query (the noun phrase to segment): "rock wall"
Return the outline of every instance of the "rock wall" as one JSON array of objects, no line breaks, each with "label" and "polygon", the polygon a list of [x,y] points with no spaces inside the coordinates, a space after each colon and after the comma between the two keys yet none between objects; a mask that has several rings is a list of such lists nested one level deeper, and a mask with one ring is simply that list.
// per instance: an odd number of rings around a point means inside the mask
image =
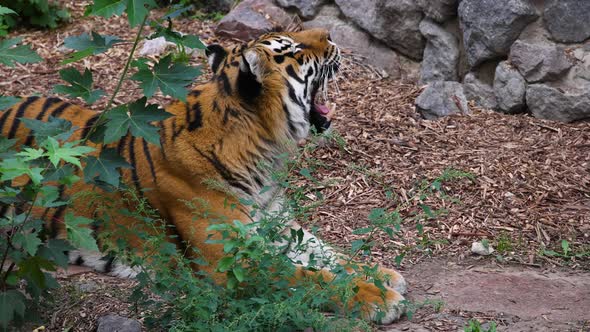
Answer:
[{"label": "rock wall", "polygon": [[[507,113],[528,112],[537,117],[568,122],[590,118],[590,0],[246,0],[241,3],[267,3],[266,7],[281,8],[288,13],[298,15],[306,28],[323,27],[330,30],[332,39],[342,47],[352,51],[391,77],[428,85],[417,108],[425,117],[432,118],[465,111],[463,100],[469,100],[481,107]],[[460,102],[450,103],[444,98],[451,98]]]}]

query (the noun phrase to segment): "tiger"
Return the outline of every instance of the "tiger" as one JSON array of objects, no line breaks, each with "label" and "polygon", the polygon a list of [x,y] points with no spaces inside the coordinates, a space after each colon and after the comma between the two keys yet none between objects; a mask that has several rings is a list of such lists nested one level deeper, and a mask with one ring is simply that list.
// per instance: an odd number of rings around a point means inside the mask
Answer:
[{"label": "tiger", "polygon": [[[251,207],[241,203],[245,198],[270,211],[281,209],[281,200],[272,197],[283,197],[284,189],[274,182],[269,172],[257,167],[260,162],[281,163],[276,156],[293,151],[289,146],[307,138],[311,132],[332,129],[326,106],[317,102],[319,93],[341,67],[341,51],[324,29],[312,29],[296,32],[274,32],[265,34],[252,41],[227,47],[217,44],[207,45],[205,53],[212,76],[207,82],[196,84],[188,94],[185,101],[175,101],[164,109],[173,116],[158,123],[162,147],[149,144],[143,138],[127,135],[111,146],[132,166],[121,170],[122,179],[136,189],[170,226],[171,240],[178,246],[189,246],[196,249],[210,264],[198,267],[211,275],[216,282],[223,284],[226,280],[225,274],[215,271],[216,263],[225,256],[222,245],[207,243],[209,237],[220,236],[208,229],[209,221],[204,217],[195,218],[195,213],[185,202],[194,198],[205,198],[209,208],[229,221],[238,220],[245,224],[253,221],[249,214]],[[69,139],[77,140],[87,136],[92,126],[99,118],[99,113],[57,98],[30,96],[3,112],[0,117],[0,130],[5,137],[18,139],[18,144],[30,145],[33,140],[29,130],[19,120],[23,117],[46,121],[50,116],[66,119],[80,129]],[[385,291],[362,278],[353,278],[357,292],[352,301],[359,304],[364,318],[380,324],[391,324],[405,312],[403,301],[407,287],[405,279],[397,271],[379,266],[379,271],[385,278]],[[307,278],[329,280],[335,277],[330,268],[343,263],[343,256],[294,221],[284,224],[285,235],[292,230],[303,231],[304,251],[287,243],[285,253],[295,266],[293,280]],[[121,277],[134,277],[138,272],[113,257],[106,258],[101,252],[89,252],[81,249],[69,251],[69,262]],[[63,222],[64,206],[43,211],[47,232],[54,238],[66,238]],[[62,197],[92,188],[80,181],[71,188],[59,187]],[[136,220],[120,215],[113,223],[123,228],[134,229]],[[73,202],[76,214],[92,218],[94,212],[85,204]],[[307,269],[313,256],[324,264],[318,269]],[[142,247],[139,239],[131,237],[126,240],[138,248]],[[210,178],[222,184],[223,188],[205,184]],[[94,155],[100,153],[101,146],[96,145]],[[232,203],[240,208],[227,209]]]}]

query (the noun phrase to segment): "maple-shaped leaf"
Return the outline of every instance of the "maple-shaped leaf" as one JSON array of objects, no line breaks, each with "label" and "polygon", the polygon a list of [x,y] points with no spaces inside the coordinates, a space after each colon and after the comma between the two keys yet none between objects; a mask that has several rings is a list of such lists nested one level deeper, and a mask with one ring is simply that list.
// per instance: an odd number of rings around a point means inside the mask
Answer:
[{"label": "maple-shaped leaf", "polygon": [[137,73],[132,76],[131,79],[140,81],[140,86],[143,90],[146,97],[152,97],[158,87],[165,94],[181,100],[186,101],[187,91],[185,87],[190,84],[196,77],[200,75],[200,70],[197,68],[178,63],[172,63],[172,55],[168,55],[155,64],[152,72],[148,66],[145,59],[140,59],[132,64],[139,69]]},{"label": "maple-shaped leaf", "polygon": [[0,326],[2,329],[6,329],[11,321],[15,318],[15,314],[22,318],[24,317],[25,311],[26,306],[25,305],[26,299],[23,293],[18,290],[14,290],[0,291]]},{"label": "maple-shaped leaf", "polygon": [[88,104],[92,104],[104,94],[104,90],[92,90],[93,81],[92,74],[88,68],[86,68],[83,75],[74,68],[67,68],[59,71],[60,77],[65,81],[71,84],[70,86],[60,85],[55,86],[53,90],[57,93],[66,94],[73,98],[78,97],[82,97]]},{"label": "maple-shaped leaf", "polygon": [[31,129],[33,136],[37,137],[38,142],[43,141],[47,137],[51,136],[58,140],[66,140],[73,134],[77,127],[72,127],[72,123],[70,121],[60,118],[49,116],[48,121],[43,121],[35,119],[21,118],[21,122],[28,128]]},{"label": "maple-shaped leaf", "polygon": [[92,219],[76,216],[71,212],[67,212],[65,219],[65,225],[67,233],[67,238],[75,247],[89,250],[94,251],[99,251],[96,241],[92,235],[93,230],[89,227],[93,221]]},{"label": "maple-shaped leaf", "polygon": [[95,0],[93,5],[89,6],[86,11],[85,15],[91,14],[103,17],[108,18],[114,15],[121,15],[125,9],[127,0]]},{"label": "maple-shaped leaf", "polygon": [[22,175],[28,175],[34,184],[38,184],[42,181],[43,177],[41,173],[44,168],[34,167],[31,168],[29,164],[23,160],[19,158],[10,158],[0,161],[0,181],[9,181],[14,179]]},{"label": "maple-shaped leaf", "polygon": [[160,25],[156,25],[156,32],[149,36],[148,39],[153,39],[159,37],[164,37],[168,41],[177,44],[179,44],[192,49],[205,49],[205,46],[197,35],[184,35],[178,32],[173,30],[171,24],[167,27]]},{"label": "maple-shaped leaf", "polygon": [[79,36],[72,36],[65,38],[64,42],[64,46],[68,48],[73,49],[77,51],[83,51],[89,49],[91,49],[94,55],[102,53],[106,51],[114,45],[123,41],[116,36],[108,35],[101,35],[93,31],[92,30],[91,35],[84,33]]},{"label": "maple-shaped leaf", "polygon": [[69,243],[64,240],[60,239],[51,239],[38,248],[37,256],[38,255],[48,260],[53,262],[59,266],[63,267],[67,267],[69,262],[67,253],[75,248],[70,245]]},{"label": "maple-shaped leaf", "polygon": [[45,156],[49,158],[50,161],[56,168],[61,160],[70,163],[82,168],[80,162],[80,157],[85,155],[95,150],[94,148],[86,146],[74,146],[79,142],[65,142],[61,147],[57,140],[52,137],[48,137],[44,142],[43,146],[46,150]]},{"label": "maple-shaped leaf", "polygon": [[127,5],[126,12],[128,16],[128,20],[131,27],[134,27],[142,23],[142,22],[149,12],[149,9],[156,8],[157,4],[152,0],[127,0]]},{"label": "maple-shaped leaf", "polygon": [[14,235],[12,240],[14,244],[21,248],[30,255],[34,256],[37,252],[38,247],[43,243],[36,233],[26,232],[18,233]]},{"label": "maple-shaped leaf", "polygon": [[0,111],[5,110],[16,104],[21,101],[21,98],[16,97],[12,96],[1,96],[0,94]]},{"label": "maple-shaped leaf", "polygon": [[0,64],[3,64],[9,67],[14,67],[14,62],[23,63],[34,63],[39,62],[43,60],[38,54],[31,49],[29,45],[23,45],[15,46],[22,41],[21,37],[14,38],[5,40],[0,40]]},{"label": "maple-shaped leaf", "polygon": [[102,151],[98,158],[90,155],[86,160],[86,166],[84,169],[84,178],[85,182],[90,183],[94,182],[96,178],[101,181],[115,187],[119,186],[120,175],[119,168],[131,168],[131,165],[126,162],[117,152],[115,148],[107,148]]},{"label": "maple-shaped leaf", "polygon": [[145,105],[147,98],[144,97],[128,105],[123,105],[111,110],[105,115],[108,120],[106,127],[104,141],[107,144],[116,141],[125,135],[129,129],[134,137],[142,137],[147,141],[160,147],[160,138],[158,132],[159,128],[150,123],[163,120],[173,115],[161,109],[156,105],[151,104]]}]

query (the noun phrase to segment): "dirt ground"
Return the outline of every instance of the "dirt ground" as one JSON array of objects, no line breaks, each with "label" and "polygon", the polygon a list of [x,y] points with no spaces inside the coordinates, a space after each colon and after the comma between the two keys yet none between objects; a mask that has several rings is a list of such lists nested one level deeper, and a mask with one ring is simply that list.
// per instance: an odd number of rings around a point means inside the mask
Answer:
[{"label": "dirt ground", "polygon": [[[325,201],[306,223],[308,227],[318,226],[321,237],[341,248],[348,248],[357,237],[351,231],[368,225],[367,215],[372,208],[398,209],[404,220],[397,238],[391,239],[383,234],[374,239],[376,245],[368,260],[394,268],[396,256],[404,255],[400,269],[410,283],[410,298],[414,303],[441,300],[442,309],[432,304],[417,308],[413,318],[381,329],[388,331],[459,331],[471,317],[484,322],[495,321],[503,331],[590,331],[590,123],[564,124],[534,119],[527,115],[505,115],[473,107],[470,113],[452,116],[436,121],[422,120],[412,105],[421,87],[383,78],[377,72],[363,65],[362,59],[347,56],[346,66],[330,89],[329,97],[336,110],[335,127],[345,144],[341,147],[333,143],[306,155],[327,165],[316,169],[316,176],[330,183],[314,189],[322,191]],[[127,31],[125,18],[81,18],[85,1],[63,1],[74,13],[73,23],[53,31],[15,31],[46,60],[40,64],[0,68],[0,93],[8,95],[51,94],[51,87],[59,82],[59,63],[67,54],[62,47],[64,38],[93,30],[131,40],[134,31]],[[132,282],[84,272],[61,278],[67,295],[51,315],[46,327],[52,331],[62,330],[91,331],[95,326],[97,316],[113,311],[131,317],[141,316],[124,301]],[[76,66],[88,66],[93,71],[96,87],[111,93],[132,44],[127,42]],[[432,181],[447,169],[459,170],[473,175],[472,179],[465,178],[442,185],[446,196],[436,192],[420,202],[412,197],[422,180]],[[210,30],[213,23],[184,19],[177,26],[184,32],[199,35],[209,43],[218,41]],[[474,257],[470,252],[471,242],[486,239],[497,251],[489,257]],[[427,204],[434,209],[443,209],[447,212],[434,220],[413,219],[421,204]],[[132,83],[126,83],[116,103],[129,101],[141,91]],[[91,108],[99,110],[107,103],[104,97]],[[571,252],[564,253],[561,246],[565,239]],[[159,96],[152,101],[166,104],[168,100]],[[203,57],[194,59],[194,64],[203,64]],[[546,250],[553,250],[558,255],[548,254]]]}]

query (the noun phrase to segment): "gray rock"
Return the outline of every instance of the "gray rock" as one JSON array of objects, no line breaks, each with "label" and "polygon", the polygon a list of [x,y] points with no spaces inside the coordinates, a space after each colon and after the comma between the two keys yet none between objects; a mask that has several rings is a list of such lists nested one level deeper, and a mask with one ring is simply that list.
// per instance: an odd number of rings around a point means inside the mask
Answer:
[{"label": "gray rock", "polygon": [[458,0],[418,0],[418,3],[427,17],[432,19],[440,23],[447,21],[457,15]]},{"label": "gray rock", "polygon": [[562,76],[567,70],[573,66],[573,62],[567,57],[565,51],[553,44],[533,44],[521,41],[517,41],[511,46],[510,57],[510,61],[520,72],[529,83],[544,81],[551,81],[556,80]]},{"label": "gray rock", "polygon": [[91,280],[87,280],[75,284],[75,286],[78,290],[79,291],[83,293],[88,293],[93,292],[99,289],[99,285],[95,282]]},{"label": "gray rock", "polygon": [[554,40],[562,42],[582,42],[590,37],[590,1],[586,0],[550,0],[544,10],[544,19],[545,25],[551,34]]},{"label": "gray rock", "polygon": [[423,84],[438,81],[455,81],[459,78],[457,70],[459,58],[459,42],[455,36],[433,21],[429,19],[424,19],[420,25],[420,31],[427,40],[426,46],[424,52],[424,57],[422,62],[420,83]]},{"label": "gray rock", "polygon": [[459,82],[439,81],[431,84],[420,94],[416,100],[416,108],[424,118],[430,120],[456,113],[468,113],[469,110],[462,86]]},{"label": "gray rock", "polygon": [[424,15],[417,3],[413,0],[398,0],[394,1],[386,0],[334,0],[345,16],[349,18],[356,24],[376,38],[403,54],[414,59],[421,59],[425,45],[425,41],[419,30],[419,25]]},{"label": "gray rock", "polygon": [[486,256],[491,254],[495,251],[494,250],[492,246],[488,244],[486,245],[485,246],[483,242],[472,242],[471,252],[478,255]]},{"label": "gray rock", "polygon": [[533,116],[544,119],[555,120],[565,122],[569,122],[586,119],[590,119],[590,91],[564,92],[552,87],[542,84],[533,84],[528,87],[526,97],[528,107]]},{"label": "gray rock", "polygon": [[467,59],[470,66],[474,67],[487,60],[498,58],[507,55],[511,45],[516,40],[523,29],[530,23],[536,20],[538,16],[535,9],[528,0],[470,0],[460,2],[458,13],[465,46]]},{"label": "gray rock", "polygon": [[475,74],[470,72],[465,76],[463,84],[464,90],[465,95],[467,99],[473,101],[477,106],[488,109],[496,109],[498,106],[497,100],[492,86],[484,82],[477,78]]},{"label": "gray rock", "polygon": [[314,17],[319,11],[322,5],[324,5],[328,0],[277,0],[278,5],[284,8],[289,9],[295,9],[303,19],[310,19]]},{"label": "gray rock", "polygon": [[283,30],[293,22],[293,18],[281,8],[274,5],[271,0],[246,0],[241,2],[227,15],[219,22],[215,29],[215,34],[222,36],[247,41],[254,39],[267,32]]},{"label": "gray rock", "polygon": [[498,105],[498,109],[506,113],[512,114],[521,112],[525,110],[525,101],[526,87],[527,85],[525,80],[516,68],[512,67],[507,61],[504,61],[499,63],[496,69],[493,86]]},{"label": "gray rock", "polygon": [[362,56],[367,63],[383,71],[392,78],[397,79],[401,77],[400,70],[400,60],[396,52],[392,50],[373,38],[367,33],[351,23],[346,22],[338,18],[340,11],[337,6],[328,5],[323,7],[314,19],[303,23],[303,27],[307,29],[312,28],[325,28],[330,32],[332,40],[340,47],[351,50],[356,54]]},{"label": "gray rock", "polygon": [[98,320],[97,332],[142,332],[141,324],[136,320],[123,317],[113,314],[109,314],[101,317]]}]

